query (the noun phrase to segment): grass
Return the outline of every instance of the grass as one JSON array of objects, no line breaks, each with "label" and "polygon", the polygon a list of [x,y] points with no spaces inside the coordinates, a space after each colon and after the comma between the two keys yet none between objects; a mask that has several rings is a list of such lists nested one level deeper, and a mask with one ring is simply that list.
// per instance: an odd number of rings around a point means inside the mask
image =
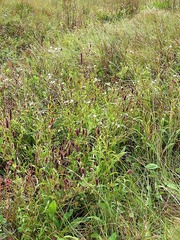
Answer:
[{"label": "grass", "polygon": [[179,174],[180,170],[180,108],[179,101],[180,93],[179,83],[180,77],[180,34],[179,1],[159,1],[125,0],[120,3],[116,0],[111,1],[51,0],[44,1],[22,0],[5,1],[1,0],[0,5],[0,207],[0,239],[14,240],[18,239],[33,240],[56,239],[60,240],[71,239],[81,240],[97,239],[101,240],[154,239],[179,239],[180,204]]}]

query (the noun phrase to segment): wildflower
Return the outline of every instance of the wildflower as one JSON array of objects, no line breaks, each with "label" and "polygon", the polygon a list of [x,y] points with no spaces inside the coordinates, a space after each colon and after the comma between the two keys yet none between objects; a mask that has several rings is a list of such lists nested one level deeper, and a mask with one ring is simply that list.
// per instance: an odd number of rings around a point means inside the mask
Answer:
[{"label": "wildflower", "polygon": [[55,81],[50,81],[50,85],[51,83],[52,85],[55,84]]},{"label": "wildflower", "polygon": [[9,122],[7,117],[6,120],[6,128],[9,128]]},{"label": "wildflower", "polygon": [[131,175],[132,174],[132,170],[130,168],[128,171],[127,169],[127,174]]},{"label": "wildflower", "polygon": [[110,82],[106,82],[105,85],[107,86],[111,86],[111,83]]},{"label": "wildflower", "polygon": [[52,77],[52,76],[49,72],[48,77],[50,80]]},{"label": "wildflower", "polygon": [[96,129],[96,133],[99,137],[100,133],[100,130],[98,126]]},{"label": "wildflower", "polygon": [[10,120],[12,120],[12,109],[10,109]]},{"label": "wildflower", "polygon": [[96,177],[96,186],[100,185],[99,184],[99,181]]},{"label": "wildflower", "polygon": [[82,177],[86,176],[85,175],[85,168],[83,166],[81,169]]}]

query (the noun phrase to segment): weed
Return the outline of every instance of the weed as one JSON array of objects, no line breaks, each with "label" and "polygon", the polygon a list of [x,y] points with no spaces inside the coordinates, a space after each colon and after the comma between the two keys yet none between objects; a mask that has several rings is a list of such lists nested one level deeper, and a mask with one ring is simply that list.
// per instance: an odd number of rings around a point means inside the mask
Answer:
[{"label": "weed", "polygon": [[0,239],[107,239],[111,240],[124,239],[179,239],[179,168],[180,111],[179,104],[179,5],[178,1],[142,1],[138,0],[110,1],[52,0],[54,1],[15,0],[11,1],[0,1],[0,162]]}]

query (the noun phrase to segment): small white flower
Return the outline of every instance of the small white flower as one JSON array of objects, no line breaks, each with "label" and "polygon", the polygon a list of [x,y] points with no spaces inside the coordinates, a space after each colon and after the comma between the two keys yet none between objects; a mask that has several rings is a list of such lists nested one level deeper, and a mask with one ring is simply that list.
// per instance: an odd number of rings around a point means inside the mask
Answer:
[{"label": "small white flower", "polygon": [[51,83],[52,85],[55,84],[55,81],[50,81],[50,85]]},{"label": "small white flower", "polygon": [[52,76],[49,72],[48,77],[50,80],[52,77]]}]

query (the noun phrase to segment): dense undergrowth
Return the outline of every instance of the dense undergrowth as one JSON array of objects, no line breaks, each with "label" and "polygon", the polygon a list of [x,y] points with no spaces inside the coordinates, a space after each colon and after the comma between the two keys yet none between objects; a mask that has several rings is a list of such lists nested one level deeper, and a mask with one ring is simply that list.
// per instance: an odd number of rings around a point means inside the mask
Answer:
[{"label": "dense undergrowth", "polygon": [[97,239],[102,240],[161,239],[174,240],[180,238],[180,192],[179,187],[180,155],[180,28],[179,1],[163,0],[148,1],[128,0],[94,1],[72,0],[20,0],[7,1],[0,0],[0,239],[23,239],[27,240],[70,239],[82,240]]}]

